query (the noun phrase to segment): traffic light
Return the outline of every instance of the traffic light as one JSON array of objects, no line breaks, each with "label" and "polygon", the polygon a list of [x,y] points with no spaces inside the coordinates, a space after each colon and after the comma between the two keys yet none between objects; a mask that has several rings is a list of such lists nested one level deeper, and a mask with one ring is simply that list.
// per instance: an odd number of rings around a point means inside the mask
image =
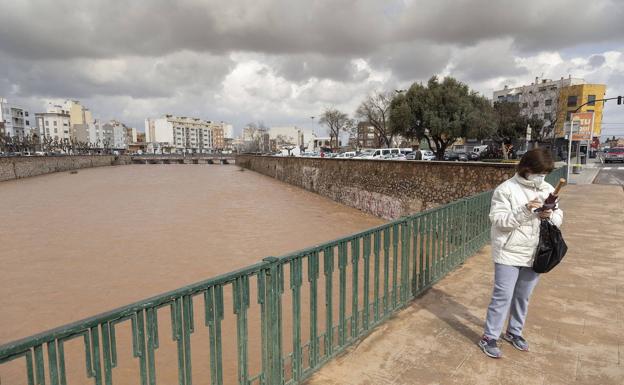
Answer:
[{"label": "traffic light", "polygon": [[620,105],[622,104],[623,98],[622,96],[618,96],[617,100],[617,104]]}]

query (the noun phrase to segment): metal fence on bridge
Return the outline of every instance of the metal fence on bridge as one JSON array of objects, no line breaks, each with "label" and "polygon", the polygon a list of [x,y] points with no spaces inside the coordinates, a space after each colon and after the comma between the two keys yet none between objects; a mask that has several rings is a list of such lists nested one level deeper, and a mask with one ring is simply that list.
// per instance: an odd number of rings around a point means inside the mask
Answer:
[{"label": "metal fence on bridge", "polygon": [[[43,333],[0,346],[0,364],[6,365],[21,361],[25,364],[17,375],[28,385],[42,384],[65,385],[69,383],[67,365],[82,365],[81,376],[91,378],[94,384],[170,384],[162,379],[174,369],[166,363],[165,368],[159,367],[158,350],[162,344],[162,323],[170,323],[173,353],[168,361],[177,361],[177,382],[181,385],[196,383],[225,384],[297,384],[338,353],[370,331],[480,249],[489,239],[490,223],[488,217],[492,190],[346,237],[278,258],[270,257],[254,265]],[[120,327],[127,328],[128,348],[135,360],[136,379],[115,377],[115,371],[122,360],[117,347]],[[200,360],[193,358],[191,351],[192,334],[207,333],[207,349],[194,348],[193,352],[202,356]],[[81,342],[84,356],[78,357],[64,353],[66,344]],[[546,178],[551,185],[566,175],[565,167],[554,171]],[[250,328],[258,333],[258,344],[250,343]],[[228,357],[223,358],[226,345],[231,349]]]}]

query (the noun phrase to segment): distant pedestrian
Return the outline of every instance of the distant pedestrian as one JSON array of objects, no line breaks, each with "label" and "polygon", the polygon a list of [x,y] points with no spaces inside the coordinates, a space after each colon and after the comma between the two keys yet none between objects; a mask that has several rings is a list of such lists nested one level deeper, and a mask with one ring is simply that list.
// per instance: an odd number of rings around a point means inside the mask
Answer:
[{"label": "distant pedestrian", "polygon": [[554,189],[551,185],[544,180],[545,176],[554,169],[554,163],[549,150],[537,148],[527,152],[519,162],[516,175],[496,188],[493,195],[489,217],[492,223],[491,233],[492,251],[495,278],[492,297],[487,312],[484,334],[478,344],[487,356],[499,359],[502,355],[497,343],[508,315],[509,321],[505,334],[501,336],[518,350],[529,351],[528,342],[523,338],[522,333],[528,310],[529,298],[539,279],[539,274],[532,269],[533,260],[539,241],[540,219],[550,218],[553,224],[559,227],[564,219],[561,209],[546,210],[538,214],[533,211],[541,207],[543,202]]},{"label": "distant pedestrian", "polygon": [[419,148],[415,150],[415,160],[422,160],[423,158],[421,150]]}]

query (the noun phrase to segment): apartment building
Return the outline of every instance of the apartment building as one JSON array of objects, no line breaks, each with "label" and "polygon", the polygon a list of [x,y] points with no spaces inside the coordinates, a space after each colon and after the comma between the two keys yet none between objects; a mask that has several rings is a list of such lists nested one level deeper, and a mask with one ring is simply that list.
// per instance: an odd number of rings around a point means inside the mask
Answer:
[{"label": "apartment building", "polygon": [[[569,121],[570,113],[583,103],[604,97],[606,86],[602,84],[589,84],[583,79],[570,77],[558,80],[542,79],[536,77],[534,82],[528,85],[512,88],[506,86],[501,90],[495,91],[493,95],[494,102],[501,101],[506,101],[520,103],[521,113],[526,116],[542,119],[545,127],[554,127],[554,138],[563,138],[565,134],[563,129],[565,122]],[[594,127],[594,134],[599,135],[602,116],[602,103],[595,103],[589,106],[583,107],[580,111],[595,112]]]},{"label": "apartment building", "polygon": [[7,99],[0,97],[0,135],[16,136],[22,138],[31,134],[36,134],[36,127],[35,118],[28,110],[21,107],[10,104]]},{"label": "apartment building", "polygon": [[146,142],[151,144],[150,148],[155,149],[157,148],[166,152],[189,153],[202,153],[211,152],[213,147],[212,123],[198,118],[169,115],[159,118],[149,118],[145,120],[145,130]]},{"label": "apartment building", "polygon": [[64,106],[49,104],[45,113],[36,113],[35,116],[37,129],[42,138],[40,139],[47,138],[57,140],[71,140],[70,113]]},{"label": "apartment building", "polygon": [[212,147],[216,150],[222,151],[225,147],[225,133],[223,124],[215,123],[209,123],[212,133]]},{"label": "apartment building", "polygon": [[374,127],[367,122],[359,122],[357,126],[357,143],[355,143],[355,147],[362,148],[375,148],[380,147],[380,139]]}]

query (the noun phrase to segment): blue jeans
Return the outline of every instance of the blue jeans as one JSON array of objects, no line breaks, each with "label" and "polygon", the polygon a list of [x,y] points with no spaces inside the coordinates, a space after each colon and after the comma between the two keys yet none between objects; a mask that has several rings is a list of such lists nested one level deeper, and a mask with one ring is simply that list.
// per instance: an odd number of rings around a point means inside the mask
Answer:
[{"label": "blue jeans", "polygon": [[507,316],[509,315],[509,321],[507,331],[513,334],[521,336],[528,309],[529,298],[539,279],[539,274],[533,271],[532,267],[524,267],[504,265],[495,263],[495,279],[492,297],[487,313],[484,335],[489,338],[494,339],[499,339]]}]

